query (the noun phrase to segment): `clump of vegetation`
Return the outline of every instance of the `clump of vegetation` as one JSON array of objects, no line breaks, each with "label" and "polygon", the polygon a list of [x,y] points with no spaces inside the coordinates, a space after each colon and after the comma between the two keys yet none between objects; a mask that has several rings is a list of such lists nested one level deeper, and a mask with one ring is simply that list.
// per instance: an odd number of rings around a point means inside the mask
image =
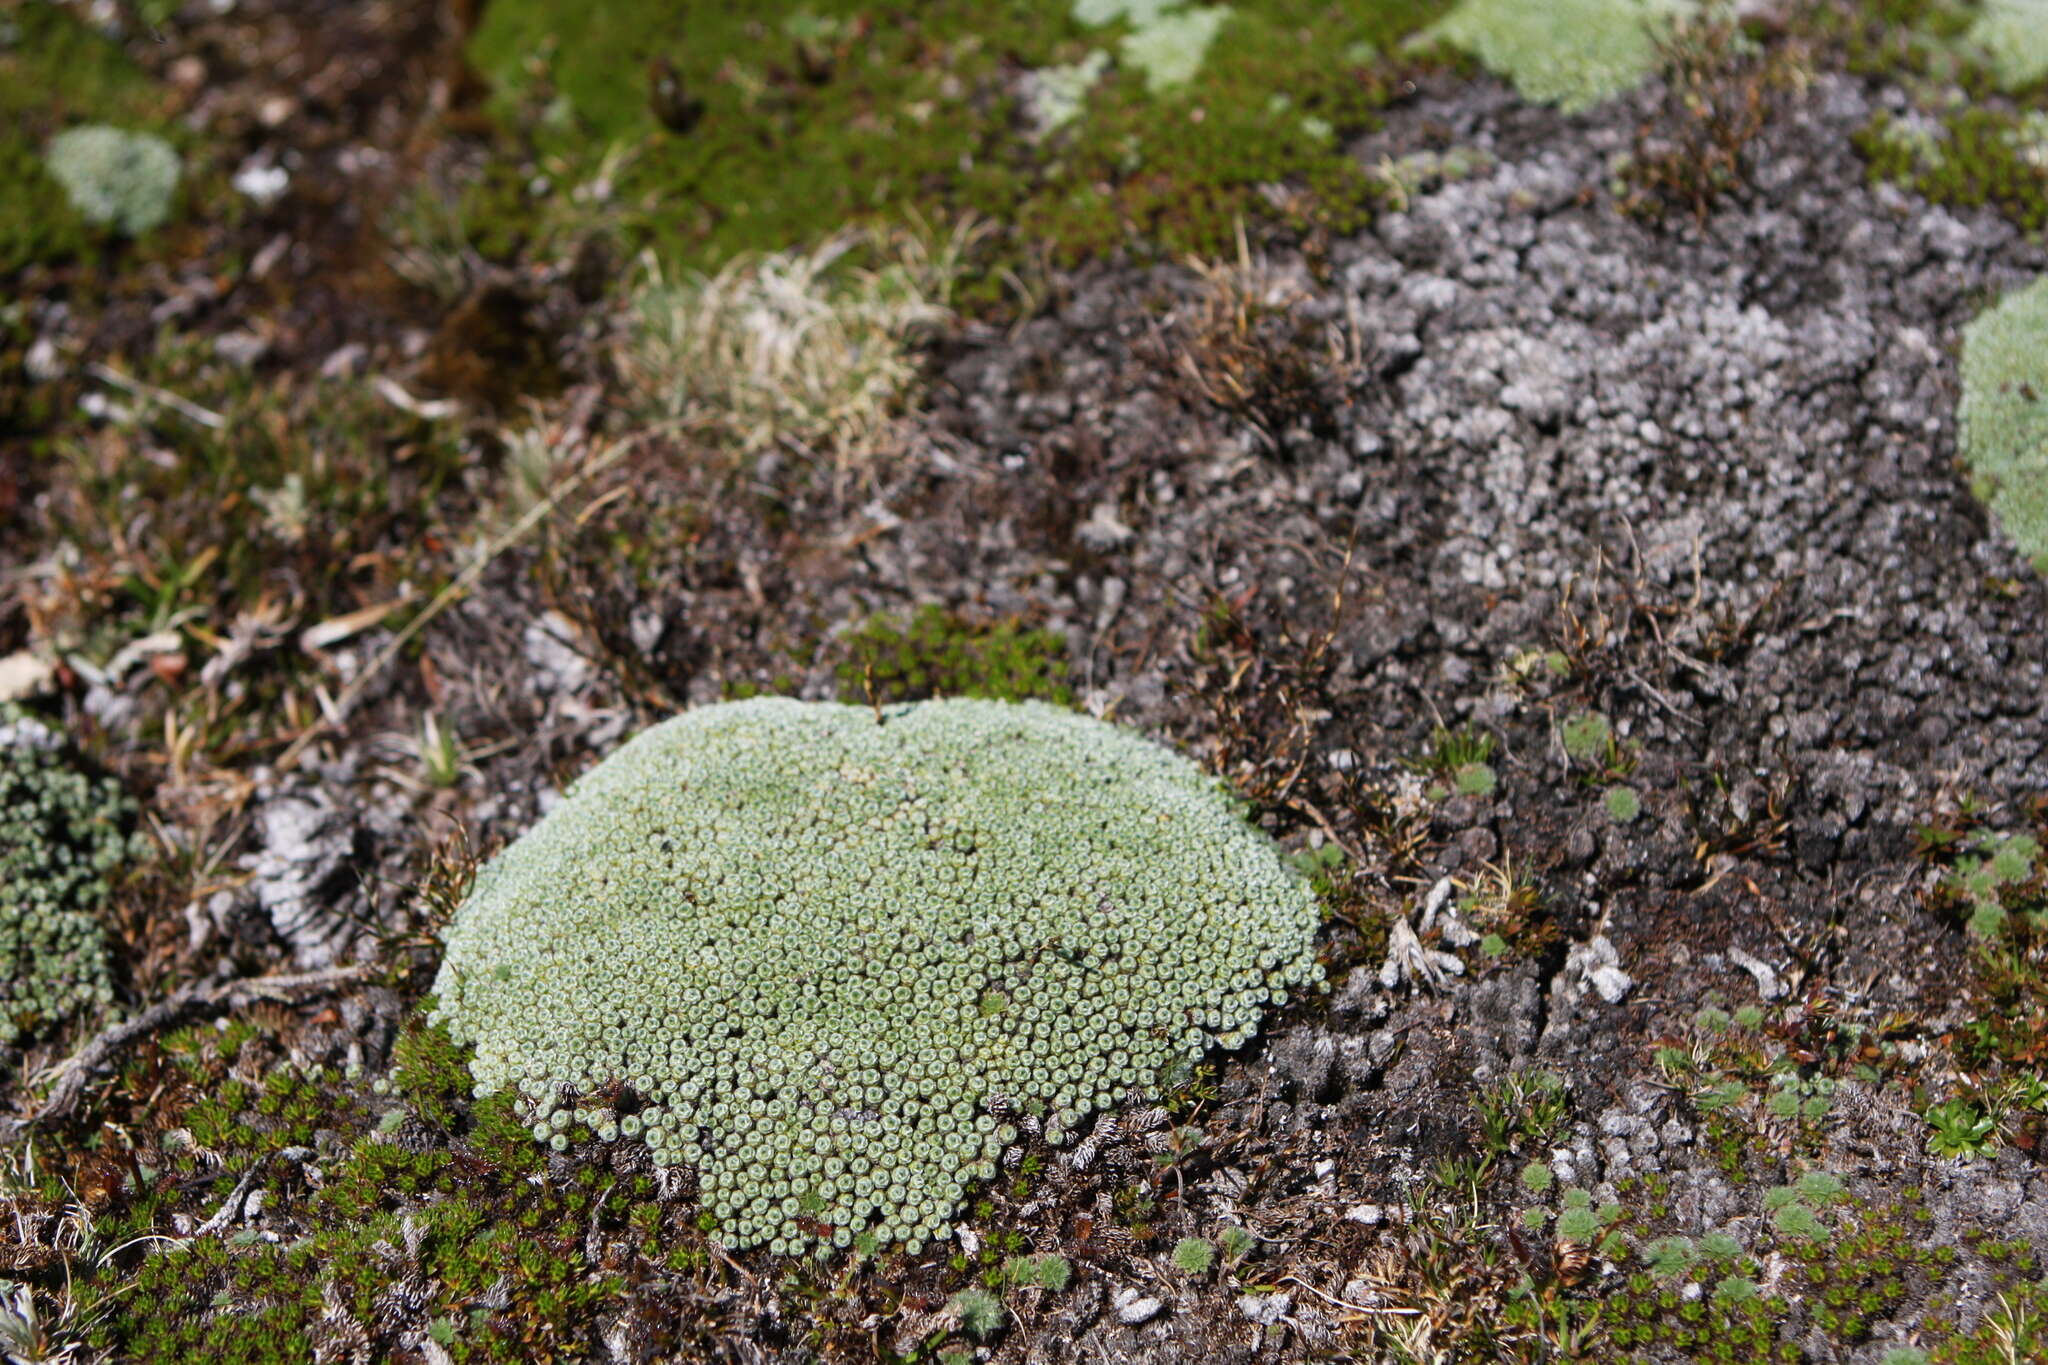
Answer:
[{"label": "clump of vegetation", "polygon": [[1214,1266],[1216,1259],[1216,1246],[1206,1239],[1190,1236],[1177,1242],[1171,1254],[1172,1264],[1180,1271],[1191,1276],[1201,1276],[1207,1274]]},{"label": "clump of vegetation", "polygon": [[1865,158],[1872,179],[1898,183],[1932,202],[1962,208],[1992,207],[2029,232],[2048,222],[2048,160],[2044,160],[2030,119],[2011,108],[1970,103],[1952,110],[1895,115],[1881,110],[1855,137],[1855,147]]},{"label": "clump of vegetation", "polygon": [[[224,1029],[203,1026],[177,1031],[129,1064],[125,1093],[156,1095],[148,1139],[128,1163],[86,1163],[84,1190],[75,1194],[51,1173],[36,1173],[7,1190],[17,1208],[80,1199],[89,1211],[82,1244],[69,1234],[23,1251],[66,1263],[70,1348],[125,1360],[207,1360],[229,1365],[291,1365],[343,1346],[365,1358],[385,1358],[425,1332],[460,1360],[508,1364],[578,1355],[594,1315],[625,1301],[625,1264],[676,1275],[704,1262],[704,1239],[661,1202],[652,1180],[588,1166],[545,1179],[546,1161],[503,1096],[473,1101],[466,1051],[415,1020],[401,1037],[398,1081],[380,1096],[329,1068],[295,1066],[269,1026],[238,1020]],[[225,1203],[222,1223],[194,1236],[188,1231]],[[590,1238],[606,1248],[600,1263],[585,1260]]]},{"label": "clump of vegetation", "polygon": [[1429,749],[1410,765],[1418,770],[1433,775],[1439,779],[1430,789],[1432,799],[1440,799],[1454,792],[1461,795],[1488,795],[1497,787],[1498,775],[1490,761],[1498,744],[1494,736],[1473,726],[1450,728],[1438,726],[1431,734]]},{"label": "clump of vegetation", "polygon": [[[109,39],[88,26],[68,7],[51,4],[10,6],[1,22],[10,27],[12,42],[0,38],[0,185],[0,276],[34,263],[94,255],[113,229],[135,233],[156,225],[169,210],[169,189],[176,184],[174,152],[167,186],[162,155],[171,149],[152,134],[168,133],[164,93]],[[120,147],[150,146],[123,176],[101,174],[124,163],[119,147],[109,157],[105,128],[80,141],[66,130],[85,124],[116,124],[125,129]]]},{"label": "clump of vegetation", "polygon": [[1043,703],[944,700],[876,709],[768,698],[697,708],[640,735],[583,777],[566,800],[483,870],[446,932],[436,1016],[478,1049],[472,1068],[483,1093],[512,1092],[533,1138],[560,1153],[584,1139],[641,1139],[660,1168],[692,1167],[725,1242],[787,1254],[851,1245],[863,1230],[913,1253],[944,1236],[968,1183],[995,1179],[997,1156],[1019,1138],[1004,1105],[1036,1106],[1046,1142],[1061,1145],[1091,1113],[1156,1090],[1169,1065],[1249,1040],[1266,1006],[1324,978],[1313,951],[1320,906],[1275,847],[1193,763],[1131,732]]},{"label": "clump of vegetation", "polygon": [[1480,951],[1488,958],[1502,958],[1511,947],[1524,955],[1539,953],[1557,940],[1559,929],[1549,913],[1539,883],[1509,858],[1483,865],[1475,876],[1458,881],[1458,908],[1481,934]]},{"label": "clump of vegetation", "polygon": [[1569,1097],[1561,1077],[1549,1071],[1527,1070],[1515,1072],[1485,1090],[1475,1103],[1485,1150],[1495,1157],[1543,1148],[1569,1113]]},{"label": "clump of vegetation", "polygon": [[1793,42],[1766,45],[1751,41],[1734,20],[1717,16],[1685,23],[1658,43],[1664,76],[1663,93],[1653,117],[1639,126],[1632,151],[1620,175],[1626,188],[1620,202],[1630,211],[1653,218],[1678,208],[1702,221],[1723,196],[1748,186],[1753,172],[1751,146],[1771,118],[1782,95],[1809,80],[1803,45]]},{"label": "clump of vegetation", "polygon": [[1014,1258],[1005,1265],[1004,1277],[1009,1283],[1021,1287],[1033,1287],[1057,1292],[1066,1289],[1072,1277],[1072,1265],[1065,1257],[1052,1253],[1039,1253],[1033,1255]]},{"label": "clump of vegetation", "polygon": [[964,223],[947,240],[935,242],[913,233],[839,233],[814,248],[734,258],[716,272],[670,284],[656,267],[634,296],[637,323],[620,356],[622,371],[657,417],[715,445],[744,455],[772,447],[836,464],[873,454],[884,444],[892,423],[914,397],[918,370],[911,350],[915,336],[950,318],[949,299],[973,230]]},{"label": "clump of vegetation", "polygon": [[[604,24],[560,0],[504,0],[486,7],[467,52],[495,87],[494,108],[520,146],[471,192],[513,224],[540,224],[557,201],[603,193],[611,221],[629,244],[650,243],[674,265],[714,271],[733,257],[817,243],[849,223],[906,223],[917,204],[941,200],[986,220],[1015,225],[1015,236],[989,242],[991,259],[1022,266],[1041,249],[1062,265],[1114,247],[1148,243],[1173,254],[1216,251],[1241,217],[1352,232],[1368,218],[1374,196],[1369,175],[1343,149],[1399,88],[1381,54],[1435,15],[1440,1],[1383,0],[1333,7],[1311,0],[1251,0],[1230,6],[983,4],[946,0],[901,13],[788,0],[728,12],[666,0]],[[1042,89],[1032,71],[1066,92],[1062,119],[1025,118]],[[801,186],[758,174],[764,157],[807,168]],[[1279,209],[1262,187],[1290,188]],[[533,173],[545,170],[549,184],[536,195]]]},{"label": "clump of vegetation", "polygon": [[1973,490],[1997,513],[2001,525],[2019,548],[2041,564],[2048,564],[2048,452],[2048,325],[2048,279],[2040,280],[2002,299],[1964,328],[1961,364],[1962,396],[1957,410],[1959,451],[1973,473]]},{"label": "clump of vegetation", "polygon": [[986,1340],[1000,1331],[1005,1324],[1005,1316],[1001,1301],[988,1291],[970,1287],[957,1293],[947,1302],[947,1311],[959,1320],[961,1332],[978,1340]]},{"label": "clump of vegetation", "polygon": [[73,207],[90,222],[130,237],[142,236],[168,220],[182,167],[176,150],[160,136],[102,125],[69,128],[51,140],[46,157],[50,173],[63,187]]},{"label": "clump of vegetation", "polygon": [[1984,0],[1978,15],[1963,37],[1965,42],[1982,53],[2003,87],[2014,90],[2038,83],[2048,72],[2048,7],[2035,0]]},{"label": "clump of vegetation", "polygon": [[1568,113],[1581,112],[1635,87],[1657,70],[1658,42],[1666,26],[1695,12],[1694,0],[1552,0],[1539,6],[1512,0],[1464,0],[1424,34],[1476,54],[1488,69],[1507,77],[1527,100],[1555,104]]},{"label": "clump of vegetation", "polygon": [[1989,812],[1966,800],[1960,808],[1918,830],[1921,855],[1945,871],[1928,898],[1935,914],[1969,928],[1973,972],[1968,988],[1972,1017],[1953,1037],[1953,1057],[1961,1074],[1948,1093],[1930,1096],[1923,1114],[1929,1124],[1929,1149],[1943,1156],[1977,1156],[2003,1141],[2033,1153],[2048,1150],[2048,975],[2048,864],[2039,856],[2048,836],[2048,802],[2035,802],[2027,828],[1996,828]]},{"label": "clump of vegetation", "polygon": [[939,606],[927,604],[905,621],[885,614],[876,615],[844,636],[846,655],[837,670],[840,694],[845,700],[889,703],[952,696],[1012,701],[1037,700],[1072,706],[1075,697],[1069,684],[1065,639],[1055,631],[1027,628],[1013,621],[978,626]]},{"label": "clump of vegetation", "polygon": [[0,742],[0,971],[0,1043],[9,1043],[79,1011],[105,1006],[112,998],[105,934],[97,917],[124,862],[144,856],[146,844],[126,832],[137,810],[112,777],[89,778],[33,738],[34,726],[15,713],[0,711],[0,721],[13,720],[14,738]]}]

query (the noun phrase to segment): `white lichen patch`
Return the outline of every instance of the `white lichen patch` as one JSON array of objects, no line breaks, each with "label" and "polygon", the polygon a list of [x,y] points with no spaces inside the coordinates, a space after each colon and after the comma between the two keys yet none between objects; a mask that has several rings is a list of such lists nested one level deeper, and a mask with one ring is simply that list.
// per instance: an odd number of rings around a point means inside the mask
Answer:
[{"label": "white lichen patch", "polygon": [[[1013,1109],[1042,1116],[1047,1138],[1061,1143],[1088,1114],[1154,1087],[1163,1070],[1216,1043],[1239,1045],[1288,989],[1321,981],[1312,943],[1320,912],[1311,890],[1196,765],[1130,732],[1049,705],[948,700],[873,710],[770,698],[699,708],[642,734],[584,777],[548,817],[484,869],[451,926],[436,991],[450,1033],[473,1044],[479,1094],[516,1086],[536,1137],[562,1149],[579,1123],[603,1138],[644,1137],[661,1163],[694,1165],[724,1241],[789,1252],[862,1234],[915,1245],[940,1237],[971,1181],[993,1178]],[[610,1108],[589,1097],[617,1081],[628,1089]]]}]

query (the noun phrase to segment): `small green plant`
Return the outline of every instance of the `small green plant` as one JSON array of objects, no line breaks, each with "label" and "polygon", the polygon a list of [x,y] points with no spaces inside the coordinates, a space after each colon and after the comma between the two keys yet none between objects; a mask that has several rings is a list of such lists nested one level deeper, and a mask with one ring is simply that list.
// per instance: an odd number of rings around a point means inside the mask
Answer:
[{"label": "small green plant", "polygon": [[1569,1096],[1563,1081],[1555,1073],[1533,1069],[1516,1071],[1484,1090],[1475,1104],[1485,1151],[1494,1156],[1542,1147],[1569,1112]]},{"label": "small green plant", "polygon": [[87,777],[36,737],[37,723],[16,711],[0,707],[0,724],[23,732],[0,747],[0,1043],[8,1044],[68,1015],[107,1004],[113,998],[104,935],[98,916],[124,864],[143,855],[148,845],[124,832],[136,810],[114,779]]},{"label": "small green plant", "polygon": [[1498,785],[1497,773],[1489,763],[1473,763],[1461,766],[1453,773],[1453,789],[1458,795],[1483,796],[1492,793]]},{"label": "small green plant", "polygon": [[1216,1258],[1216,1249],[1214,1244],[1204,1238],[1189,1236],[1177,1242],[1172,1253],[1172,1263],[1179,1271],[1192,1276],[1206,1275],[1214,1265]]},{"label": "small green plant", "polygon": [[1235,1265],[1250,1256],[1257,1246],[1257,1241],[1247,1230],[1235,1225],[1227,1225],[1218,1232],[1217,1241],[1227,1264]]},{"label": "small green plant", "polygon": [[978,1340],[987,1340],[1001,1330],[1006,1321],[1002,1301],[984,1289],[969,1288],[954,1294],[947,1304],[947,1311],[959,1321],[961,1332]]},{"label": "small green plant", "polygon": [[1604,808],[1609,818],[1617,824],[1629,824],[1642,814],[1642,800],[1632,788],[1622,785],[1617,785],[1608,789],[1604,799]]},{"label": "small green plant", "polygon": [[1612,727],[1606,717],[1597,711],[1581,711],[1568,718],[1560,728],[1560,738],[1567,754],[1574,762],[1587,765],[1603,761],[1613,741]]},{"label": "small green plant", "polygon": [[1409,761],[1412,768],[1438,777],[1441,781],[1432,787],[1432,800],[1452,793],[1477,796],[1490,794],[1497,787],[1498,775],[1489,761],[1496,749],[1496,740],[1492,735],[1475,727],[1468,726],[1455,729],[1439,727],[1432,732],[1428,750],[1418,759]]},{"label": "small green plant", "polygon": [[1957,1098],[1933,1105],[1923,1115],[1933,1130],[1927,1140],[1928,1150],[1938,1156],[1972,1158],[1984,1155],[1995,1141],[1996,1122],[1975,1104],[1965,1099]]},{"label": "small green plant", "polygon": [[1064,1290],[1070,1282],[1072,1273],[1071,1263],[1064,1257],[1051,1253],[1041,1253],[1033,1255],[1013,1258],[1005,1267],[1004,1276],[1011,1284],[1021,1287],[1032,1287],[1055,1291]]},{"label": "small green plant", "polygon": [[1554,1184],[1554,1172],[1548,1164],[1540,1161],[1532,1161],[1524,1167],[1521,1177],[1521,1183],[1529,1192],[1539,1195],[1546,1193]]},{"label": "small green plant", "polygon": [[873,617],[845,637],[846,656],[838,668],[840,694],[846,701],[884,703],[952,696],[1014,701],[1036,699],[1070,706],[1075,698],[1068,683],[1065,639],[1053,631],[1026,628],[1012,621],[978,626],[938,606],[925,606],[904,622],[882,614]]},{"label": "small green plant", "polygon": [[422,716],[420,733],[416,746],[423,780],[431,787],[443,789],[453,787],[461,776],[461,749],[453,726],[445,726],[432,712]]},{"label": "small green plant", "polygon": [[1438,727],[1432,731],[1427,752],[1415,765],[1422,770],[1442,774],[1450,774],[1462,769],[1487,763],[1497,749],[1497,741],[1492,734],[1472,726],[1454,728]]}]

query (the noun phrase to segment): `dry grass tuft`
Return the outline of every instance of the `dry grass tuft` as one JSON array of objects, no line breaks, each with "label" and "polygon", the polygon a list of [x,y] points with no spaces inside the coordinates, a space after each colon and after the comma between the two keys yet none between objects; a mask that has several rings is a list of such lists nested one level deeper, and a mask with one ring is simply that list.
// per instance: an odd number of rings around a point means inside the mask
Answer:
[{"label": "dry grass tuft", "polygon": [[670,284],[650,257],[645,280],[635,295],[633,327],[619,357],[621,371],[654,413],[694,436],[737,453],[752,454],[777,446],[845,468],[889,446],[898,417],[914,397],[920,373],[914,351],[919,336],[951,319],[949,301],[965,253],[984,229],[964,219],[943,240],[921,232],[868,230],[841,233],[813,249],[738,258],[713,275]]}]

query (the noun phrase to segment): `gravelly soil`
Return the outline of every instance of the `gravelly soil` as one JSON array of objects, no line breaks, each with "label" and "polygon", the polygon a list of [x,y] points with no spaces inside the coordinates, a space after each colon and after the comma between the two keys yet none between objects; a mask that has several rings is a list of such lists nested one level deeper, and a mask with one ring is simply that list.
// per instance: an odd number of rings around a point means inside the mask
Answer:
[{"label": "gravelly soil", "polygon": [[[1327,1009],[1304,1010],[1226,1065],[1209,1131],[1237,1134],[1171,1220],[1194,1231],[1240,1216],[1288,1263],[1324,1270],[1263,1333],[1228,1294],[1121,1256],[996,1353],[999,1359],[1283,1359],[1331,1350],[1347,1308],[1398,1301],[1353,1276],[1436,1159],[1468,1149],[1474,1088],[1535,1065],[1567,1078],[1574,1119],[1554,1141],[1557,1173],[1607,1201],[1629,1176],[1668,1175],[1666,1230],[1694,1236],[1762,1214],[1701,1147],[1698,1117],[1651,1066],[1652,1042],[1683,1034],[1699,1006],[1807,1000],[1816,1014],[1866,1019],[1909,1008],[1940,1030],[1964,965],[1962,934],[1926,911],[1911,829],[1966,791],[1995,801],[2048,786],[2040,582],[1995,532],[1953,465],[1956,330],[1988,292],[2028,278],[2048,257],[1992,215],[1959,216],[1868,184],[1848,137],[1870,112],[1858,85],[1828,77],[1765,135],[1754,192],[1698,222],[1626,219],[1602,193],[1611,154],[1629,145],[1630,107],[1569,121],[1492,92],[1445,88],[1398,112],[1372,153],[1451,143],[1492,154],[1478,174],[1424,192],[1362,239],[1333,243],[1323,275],[1278,257],[1233,286],[1268,305],[1248,349],[1280,366],[1295,352],[1312,375],[1281,424],[1218,408],[1190,376],[1216,361],[1215,284],[1182,267],[1083,274],[1051,313],[1007,335],[960,334],[942,344],[927,436],[881,499],[848,518],[822,514],[766,553],[734,531],[729,580],[680,590],[658,607],[674,635],[646,651],[683,697],[713,699],[731,661],[773,657],[791,622],[936,601],[979,615],[1025,615],[1065,629],[1091,705],[1178,741],[1269,790],[1298,761],[1281,830],[1369,845],[1350,800],[1368,773],[1423,813],[1429,852],[1379,902],[1414,916],[1434,882],[1506,863],[1536,877],[1558,935],[1538,952],[1436,985],[1382,987],[1377,960],[1361,962]],[[1932,1191],[1935,1241],[1981,1226],[2048,1240],[2048,1180],[2021,1154],[1963,1164],[1934,1161],[1902,1096],[1847,1086],[1799,1151],[1876,1202],[1910,1184]],[[1196,638],[1217,601],[1269,648],[1328,635],[1328,664],[1292,714],[1231,671]],[[1497,790],[1425,804],[1395,760],[1425,751],[1433,727],[1468,723],[1499,737]],[[1611,718],[1644,814],[1618,825],[1566,760],[1559,723],[1586,708]],[[1108,1222],[1110,1182],[1077,1178],[1071,1197],[1023,1213],[1050,1245],[1072,1245],[1075,1203]],[[1629,984],[1607,1000],[1569,945],[1603,939]],[[1574,666],[1559,680],[1509,676],[1526,648],[1564,649]],[[1123,1326],[1110,1299],[1121,1285],[1164,1297],[1170,1309]],[[1843,1351],[1809,1332],[1810,1359],[1875,1359],[1889,1336]],[[1265,743],[1257,763],[1229,743],[1240,714]],[[592,704],[574,688],[540,701],[546,715]],[[806,690],[831,693],[823,664]]]},{"label": "gravelly soil", "polygon": [[[1531,1068],[1564,1078],[1571,1116],[1545,1143],[1510,1155],[1638,1215],[1635,1237],[1763,1228],[1763,1187],[1810,1168],[1834,1173],[1874,1209],[1923,1187],[1927,1241],[1956,1246],[1972,1228],[2048,1245],[2048,1174],[2015,1149],[1965,1163],[1935,1159],[1901,1085],[1843,1078],[1821,1115],[1751,1126],[1743,1176],[1718,1159],[1707,1116],[1655,1062],[1656,1047],[1700,1043],[1697,1010],[1765,1004],[1790,1047],[1836,1025],[1909,1012],[1923,1041],[1958,1023],[1965,935],[1930,909],[1912,831],[1971,793],[1998,806],[2048,789],[2043,584],[1997,533],[1954,465],[1957,331],[1989,294],[2033,277],[2048,255],[1992,214],[1958,215],[1867,182],[1849,137],[1871,113],[1865,85],[1825,74],[1764,132],[1753,185],[1702,219],[1620,215],[1606,187],[1648,98],[1569,120],[1480,82],[1427,87],[1358,152],[1371,159],[1455,146],[1485,153],[1469,178],[1422,187],[1364,237],[1224,269],[1098,267],[1065,281],[1051,309],[1008,334],[968,327],[933,344],[930,408],[871,493],[726,501],[655,595],[601,576],[538,586],[517,551],[423,639],[447,717],[478,742],[520,738],[424,815],[360,747],[265,796],[247,844],[252,885],[197,911],[192,930],[315,966],[351,951],[335,907],[374,899],[343,867],[395,869],[458,816],[482,844],[518,833],[564,779],[666,704],[714,700],[736,679],[792,672],[806,696],[833,695],[832,658],[799,649],[818,626],[934,601],[979,618],[1021,616],[1063,630],[1087,706],[1185,746],[1256,795],[1278,835],[1350,852],[1353,926],[1333,921],[1327,955],[1342,975],[1330,1001],[1298,1005],[1218,1070],[1198,1151],[1136,1247],[1114,1194],[1163,1144],[1156,1114],[1108,1122],[1001,1219],[1082,1265],[1071,1292],[1023,1296],[992,1360],[1376,1359],[1359,1324],[1415,1301],[1399,1278],[1442,1161],[1476,1152],[1475,1096]],[[1815,1361],[1876,1361],[1929,1311],[1921,1283],[1845,1345],[1796,1300],[1783,1331]],[[1255,1233],[1268,1296],[1170,1270],[1163,1249],[1232,1220]],[[1534,882],[1541,908],[1502,929],[1504,954],[1465,951],[1465,921],[1426,908],[1446,877],[1484,932],[1488,880],[1505,867]],[[1492,735],[1493,790],[1443,796],[1409,766],[1442,727]],[[655,518],[697,496],[699,475],[648,464],[630,470]],[[1589,710],[1612,721],[1605,776],[1566,755],[1562,723]],[[734,1330],[733,1357],[773,1358],[792,1337],[772,1305]],[[1547,1275],[1558,1268],[1549,1234],[1510,1232],[1493,1240]],[[331,1047],[375,1055],[389,1039],[389,1001]],[[420,705],[395,681],[364,703],[396,732]],[[1618,783],[1640,796],[1641,815],[1622,823],[1604,804]],[[908,1313],[891,1328],[904,1349],[941,1318]],[[1949,1312],[1971,1322],[1985,1289],[1966,1280]],[[1599,1258],[1578,1274],[1617,1284],[1625,1267]]]}]

